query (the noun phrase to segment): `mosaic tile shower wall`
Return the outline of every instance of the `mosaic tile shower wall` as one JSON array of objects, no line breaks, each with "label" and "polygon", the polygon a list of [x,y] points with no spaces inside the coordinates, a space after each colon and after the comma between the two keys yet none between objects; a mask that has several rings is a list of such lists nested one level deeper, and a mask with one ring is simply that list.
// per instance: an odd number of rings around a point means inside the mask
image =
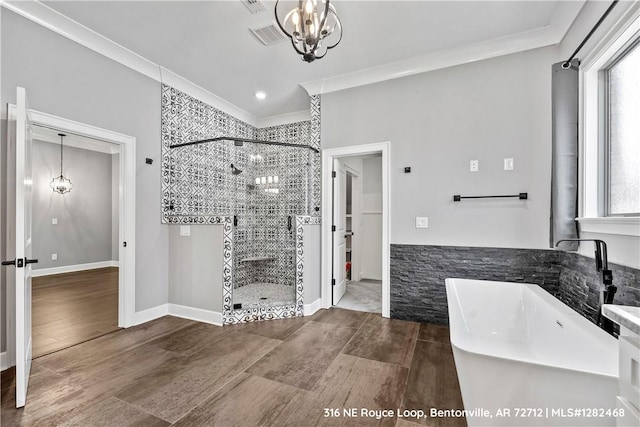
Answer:
[{"label": "mosaic tile shower wall", "polygon": [[[207,223],[206,218],[214,215],[235,217],[234,236],[233,276],[234,288],[258,281],[295,286],[295,216],[314,212],[319,203],[320,187],[320,155],[307,148],[284,147],[248,143],[238,146],[231,141],[223,141],[171,149],[172,145],[208,138],[224,136],[276,141],[294,144],[319,146],[319,133],[316,141],[311,140],[312,121],[306,121],[258,129],[203,102],[167,85],[162,85],[162,222],[167,223]],[[256,257],[267,258],[261,261],[246,261]],[[233,174],[231,164],[241,173]]]},{"label": "mosaic tile shower wall", "polygon": [[[238,220],[235,232],[235,243],[236,253],[234,258],[235,288],[252,283],[269,283],[287,285],[293,285],[295,268],[294,255],[294,220],[296,215],[303,215],[307,213],[309,197],[309,156],[312,151],[307,149],[269,146],[250,146],[249,163],[238,166],[244,172],[236,177],[240,184],[236,187],[235,198],[235,210]],[[260,261],[246,261],[261,257]]]}]

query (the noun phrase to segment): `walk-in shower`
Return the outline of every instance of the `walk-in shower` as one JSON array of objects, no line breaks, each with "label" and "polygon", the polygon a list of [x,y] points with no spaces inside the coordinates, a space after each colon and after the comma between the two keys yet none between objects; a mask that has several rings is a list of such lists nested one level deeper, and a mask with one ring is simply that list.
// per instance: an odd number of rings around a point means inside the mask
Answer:
[{"label": "walk-in shower", "polygon": [[[301,215],[308,215],[311,210],[310,192],[312,156],[318,156],[318,149],[306,145],[228,137],[217,137],[170,146],[171,178],[169,207],[172,215],[220,216],[233,218],[231,262],[232,300],[230,305],[232,310],[251,310],[262,307],[287,306],[296,303],[296,276],[295,217]],[[190,188],[188,193],[180,188]]]}]

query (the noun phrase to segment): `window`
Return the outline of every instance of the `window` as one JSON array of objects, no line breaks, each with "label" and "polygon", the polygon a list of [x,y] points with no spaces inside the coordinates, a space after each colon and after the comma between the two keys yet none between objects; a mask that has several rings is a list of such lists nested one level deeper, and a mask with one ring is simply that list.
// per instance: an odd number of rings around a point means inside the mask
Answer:
[{"label": "window", "polygon": [[640,212],[640,37],[618,54],[608,67],[603,70],[604,76],[604,144],[604,212],[606,216],[638,216]]},{"label": "window", "polygon": [[586,52],[580,67],[582,114],[580,118],[579,218],[580,230],[584,233],[640,237],[640,70],[640,15],[636,4],[620,2],[620,7],[629,6],[619,19],[612,23],[591,51]]}]

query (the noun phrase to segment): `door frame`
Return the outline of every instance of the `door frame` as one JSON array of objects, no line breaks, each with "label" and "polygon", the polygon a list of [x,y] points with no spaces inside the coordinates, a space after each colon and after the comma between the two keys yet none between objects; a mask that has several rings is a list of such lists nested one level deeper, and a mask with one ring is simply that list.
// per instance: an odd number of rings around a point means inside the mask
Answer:
[{"label": "door frame", "polygon": [[[352,232],[354,233],[351,237],[351,245],[352,249],[351,258],[351,281],[360,281],[360,273],[361,265],[359,257],[360,253],[360,245],[361,217],[362,189],[361,174],[357,171],[348,165],[344,165],[348,176],[351,176],[352,182]],[[355,233],[356,229],[359,233]],[[359,256],[354,257],[354,254]]]},{"label": "door frame", "polygon": [[323,308],[330,308],[332,292],[331,286],[332,270],[332,251],[331,228],[333,205],[332,172],[334,158],[348,157],[379,153],[382,155],[382,317],[390,318],[390,186],[390,141],[336,148],[322,150],[322,201],[321,242],[322,246],[321,253],[321,296]]},{"label": "door frame", "polygon": [[[55,129],[62,132],[71,133],[116,144],[120,147],[119,187],[119,278],[118,301],[118,326],[126,328],[134,325],[135,299],[135,224],[136,154],[136,138],[109,130],[35,110],[29,109],[33,125],[37,125]],[[7,367],[15,366],[15,303],[6,304],[6,343]],[[11,124],[16,118],[16,106],[8,103],[8,138],[11,138]],[[6,301],[15,301],[15,294],[13,288],[7,285],[7,296]],[[6,209],[15,209],[15,207],[6,205]],[[122,243],[127,242],[126,249]]]}]

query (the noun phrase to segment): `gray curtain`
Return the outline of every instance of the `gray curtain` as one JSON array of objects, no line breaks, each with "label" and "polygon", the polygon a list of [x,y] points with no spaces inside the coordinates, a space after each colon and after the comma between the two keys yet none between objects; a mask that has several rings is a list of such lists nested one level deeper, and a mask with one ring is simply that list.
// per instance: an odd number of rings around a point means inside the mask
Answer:
[{"label": "gray curtain", "polygon": [[[550,247],[554,247],[557,240],[579,238],[579,233],[576,218],[578,214],[578,69],[579,63],[577,59],[571,62],[571,67],[567,69],[561,68],[564,61],[552,65],[552,164],[551,197],[550,230]],[[561,245],[561,249],[572,250],[578,250],[578,243],[569,242]]]}]

